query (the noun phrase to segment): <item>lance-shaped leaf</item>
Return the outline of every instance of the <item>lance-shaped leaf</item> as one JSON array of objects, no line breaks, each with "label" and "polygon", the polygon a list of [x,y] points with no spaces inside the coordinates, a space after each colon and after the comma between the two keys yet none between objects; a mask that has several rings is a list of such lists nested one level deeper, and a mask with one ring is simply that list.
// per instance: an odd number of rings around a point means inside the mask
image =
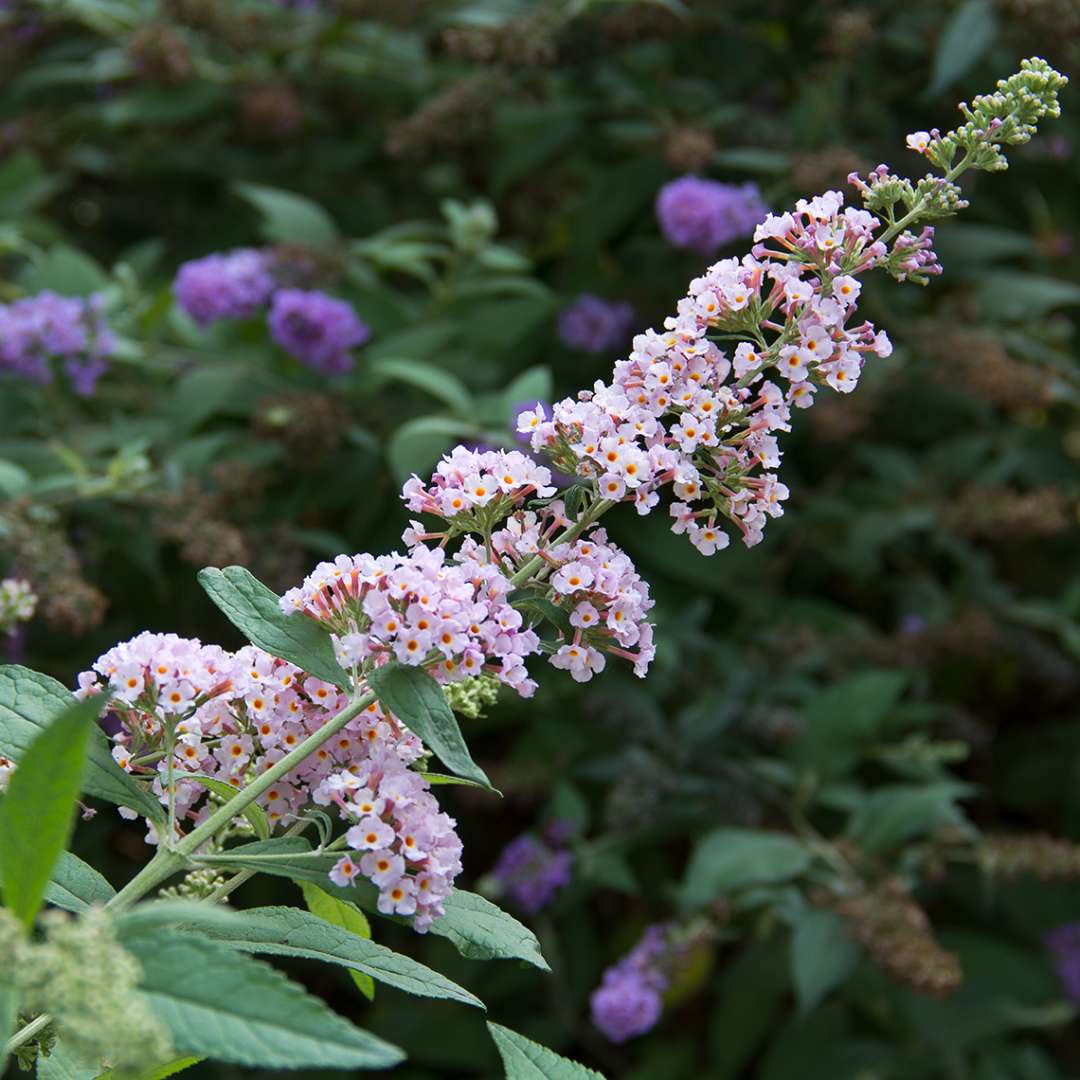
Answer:
[{"label": "lance-shaped leaf", "polygon": [[[63,851],[55,864],[45,889],[44,898],[47,903],[71,912],[82,912],[94,904],[106,904],[115,894],[113,888],[97,871],[70,852]],[[3,885],[3,872],[0,866],[0,890]]]},{"label": "lance-shaped leaf", "polygon": [[[309,911],[320,918],[366,940],[371,940],[372,936],[370,924],[363,912],[354,904],[330,895],[313,883],[301,882],[300,887]],[[357,970],[351,970],[350,975],[356,985],[368,1000],[374,1000],[375,991],[374,980],[370,975]]]},{"label": "lance-shaped leaf", "polygon": [[[76,699],[61,683],[47,676],[18,665],[0,665],[0,752],[18,763],[33,740],[58,717],[73,705]],[[121,769],[111,756],[105,736],[98,728],[91,733],[83,782],[84,793],[134,810],[153,821],[165,822],[162,806],[149,792]]]},{"label": "lance-shaped leaf", "polygon": [[[434,921],[428,933],[447,938],[463,956],[475,959],[520,959],[545,971],[550,970],[542,954],[536,936],[515,918],[481,896],[455,888],[444,901],[445,914]],[[410,925],[410,919],[399,916],[385,916],[377,911],[377,890],[370,882],[358,880],[346,890],[330,883],[328,874],[340,856],[334,853],[313,851],[307,841],[300,837],[282,838],[247,844],[218,855],[200,856],[194,859],[197,864],[233,870],[249,869],[290,878],[298,882],[312,882],[329,894],[356,904],[363,909],[405,925]]]},{"label": "lance-shaped leaf", "polygon": [[338,965],[415,996],[451,1000],[483,1009],[483,1003],[467,990],[419,962],[325,920],[312,913],[289,907],[264,907],[241,912],[239,922],[203,928],[204,932],[215,939],[242,951],[265,954],[313,959]]},{"label": "lance-shaped leaf", "polygon": [[487,776],[472,759],[453,712],[448,705],[438,684],[428,673],[417,667],[390,662],[368,674],[368,681],[381,703],[411,729],[441,760],[450,771],[494,791]]},{"label": "lance-shaped leaf", "polygon": [[103,702],[91,698],[64,711],[33,741],[19,760],[0,808],[0,872],[3,876],[5,905],[29,928],[40,910],[52,872],[71,835],[90,733]]},{"label": "lance-shaped leaf", "polygon": [[293,663],[315,677],[347,691],[352,688],[350,679],[337,663],[329,634],[306,615],[295,613],[287,615],[280,610],[278,596],[242,567],[230,566],[223,569],[208,567],[199,572],[198,581],[214,603],[251,642],[272,655]]},{"label": "lance-shaped leaf", "polygon": [[7,972],[0,972],[0,1077],[4,1074],[7,1058],[6,1044],[13,1033],[17,1022],[19,1007],[19,997],[18,992],[13,983],[9,981]]},{"label": "lance-shaped leaf", "polygon": [[605,1080],[603,1075],[576,1062],[561,1056],[548,1048],[501,1025],[489,1022],[487,1026],[502,1059],[507,1080]]},{"label": "lance-shaped leaf", "polygon": [[144,963],[140,993],[153,1013],[167,1027],[175,1047],[183,1052],[235,1064],[270,1069],[301,1068],[384,1069],[399,1063],[405,1057],[398,1048],[351,1024],[275,969],[223,943],[176,932],[154,931],[128,937],[124,944]]}]

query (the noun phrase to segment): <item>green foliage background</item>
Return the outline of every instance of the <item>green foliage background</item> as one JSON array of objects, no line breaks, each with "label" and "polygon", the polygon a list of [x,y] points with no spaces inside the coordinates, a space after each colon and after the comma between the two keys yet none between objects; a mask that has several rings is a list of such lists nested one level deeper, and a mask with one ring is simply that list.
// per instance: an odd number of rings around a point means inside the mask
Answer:
[{"label": "green foliage background", "polygon": [[[194,581],[199,566],[241,563],[279,591],[328,554],[394,548],[408,517],[396,498],[400,481],[461,439],[508,445],[513,404],[570,393],[607,374],[614,356],[571,352],[555,335],[556,314],[582,290],[632,302],[642,327],[665,317],[703,260],[666,246],[652,212],[658,186],[688,171],[759,186],[776,209],[884,161],[914,173],[904,134],[953,122],[952,108],[1037,52],[1069,73],[1080,55],[1080,11],[1068,0],[692,3],[328,0],[300,10],[252,0],[15,0],[0,11],[0,302],[40,290],[104,294],[123,349],[93,400],[4,378],[0,403],[0,553],[43,597],[24,656],[68,685],[105,648],[147,627],[240,644]],[[1013,157],[1009,173],[971,180],[972,209],[938,229],[945,276],[924,290],[874,280],[863,306],[898,349],[870,366],[857,392],[798,416],[781,472],[794,498],[760,547],[701,558],[658,517],[613,516],[611,530],[654,587],[660,656],[646,683],[612,668],[586,688],[549,676],[530,703],[510,698],[464,727],[474,756],[505,800],[465,788],[439,789],[466,842],[464,886],[480,886],[507,840],[552,818],[574,823],[575,881],[532,925],[555,971],[464,961],[443,941],[379,924],[375,937],[426,962],[482,997],[495,1020],[619,1078],[1065,1078],[1080,1071],[1073,1013],[1040,936],[1080,914],[1069,858],[1029,838],[1044,833],[1080,843],[1080,561],[1077,556],[1080,371],[1072,316],[1080,299],[1077,226],[1080,113],[1068,91],[1062,119]],[[349,299],[374,332],[351,376],[327,381],[274,347],[259,319],[200,330],[173,306],[169,285],[179,262],[228,247],[274,244],[301,280]],[[410,1054],[394,1075],[413,1078],[499,1075],[480,1014],[380,988],[370,1005],[344,971],[285,965],[316,992]],[[617,1049],[588,1024],[588,994],[650,921],[705,913],[715,928],[651,1034]],[[105,811],[79,832],[79,853],[120,883],[147,857],[141,834]],[[238,895],[244,906],[300,899],[259,878]],[[1001,833],[1030,837],[1008,849],[1044,874],[1003,875]],[[964,976],[946,997],[925,994],[955,968]],[[837,908],[837,881],[864,905]]]}]

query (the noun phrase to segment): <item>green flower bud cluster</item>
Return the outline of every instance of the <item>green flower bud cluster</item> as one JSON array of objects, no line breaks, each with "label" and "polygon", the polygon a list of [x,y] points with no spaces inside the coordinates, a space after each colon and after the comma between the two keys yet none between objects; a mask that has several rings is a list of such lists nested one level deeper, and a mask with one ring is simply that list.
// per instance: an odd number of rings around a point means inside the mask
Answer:
[{"label": "green flower bud cluster", "polygon": [[1026,144],[1035,133],[1039,121],[1046,117],[1057,118],[1061,113],[1057,95],[1069,80],[1039,57],[1022,60],[1021,70],[1008,78],[998,81],[995,92],[975,97],[970,107],[965,102],[958,105],[967,122],[942,136],[936,133],[924,152],[931,162],[946,170],[950,170],[958,150],[970,154],[969,166],[987,171],[998,171],[1008,168],[1001,146]]},{"label": "green flower bud cluster", "polygon": [[492,705],[497,701],[500,684],[493,676],[482,674],[476,677],[444,685],[442,689],[447,703],[452,710],[469,719],[476,719],[484,715],[484,709]]},{"label": "green flower bud cluster", "polygon": [[227,878],[213,869],[199,869],[189,872],[177,885],[164,888],[158,894],[164,898],[170,898],[200,900],[208,898]]},{"label": "green flower bud cluster", "polygon": [[57,1035],[74,1059],[124,1072],[169,1059],[173,1051],[167,1031],[155,1018],[137,990],[142,973],[138,960],[122,947],[110,917],[103,909],[93,908],[77,917],[58,911],[47,911],[40,920],[46,936],[40,941],[27,941],[14,919],[0,911],[0,949],[15,960],[10,967],[22,1009],[53,1016]]}]

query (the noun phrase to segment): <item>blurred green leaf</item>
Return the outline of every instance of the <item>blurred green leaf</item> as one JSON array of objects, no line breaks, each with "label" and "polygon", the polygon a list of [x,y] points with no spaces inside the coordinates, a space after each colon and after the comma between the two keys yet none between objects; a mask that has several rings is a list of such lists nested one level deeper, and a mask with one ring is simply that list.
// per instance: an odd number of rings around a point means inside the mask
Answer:
[{"label": "blurred green leaf", "polygon": [[805,769],[812,769],[821,777],[839,777],[850,771],[857,763],[861,755],[882,736],[889,713],[897,704],[908,682],[908,676],[902,672],[872,669],[852,676],[812,696],[804,708],[804,734],[790,745],[788,758]]},{"label": "blurred green leaf", "polygon": [[4,905],[27,927],[31,927],[44,899],[50,877],[74,830],[75,808],[82,784],[90,733],[104,702],[100,697],[91,697],[64,710],[35,738],[19,758],[0,807],[0,866],[3,876]]},{"label": "blurred green leaf", "polygon": [[464,419],[468,419],[472,411],[472,398],[466,386],[454,375],[446,370],[422,361],[402,358],[387,357],[375,361],[368,366],[371,373],[385,379],[407,383],[441,400]]},{"label": "blurred green leaf", "polygon": [[951,17],[942,31],[934,57],[931,77],[925,97],[935,97],[965,75],[995,41],[998,31],[998,20],[990,0],[967,0]]},{"label": "blurred green leaf", "polygon": [[860,950],[843,919],[831,911],[809,908],[800,915],[793,928],[790,951],[792,979],[800,1012],[804,1015],[812,1012],[829,993],[845,981],[858,961]]},{"label": "blurred green leaf", "polygon": [[333,220],[321,206],[304,196],[259,184],[238,183],[233,186],[236,193],[253,205],[263,215],[262,230],[264,238],[270,243],[293,244],[318,248],[331,246],[339,240],[339,233]]},{"label": "blurred green leaf", "polygon": [[811,853],[801,841],[787,834],[736,828],[719,828],[705,835],[696,845],[690,859],[681,891],[681,901],[685,909],[706,905],[717,898],[751,886],[787,881],[803,873],[812,861]]},{"label": "blurred green leaf", "polygon": [[400,484],[414,474],[424,476],[429,473],[442,454],[464,439],[477,434],[467,422],[442,416],[425,416],[412,419],[401,425],[394,433],[387,448],[387,455],[392,473]]},{"label": "blurred green leaf", "polygon": [[979,284],[977,294],[980,316],[988,320],[1011,319],[1037,320],[1056,308],[1080,304],[1080,283],[1019,271],[994,271],[984,275]]},{"label": "blurred green leaf", "polygon": [[21,283],[28,292],[33,293],[49,290],[65,296],[87,296],[102,291],[109,283],[108,275],[91,257],[74,248],[58,244],[53,246],[43,255],[35,259],[21,275]]},{"label": "blurred green leaf", "polygon": [[62,181],[46,172],[37,156],[28,149],[20,149],[7,158],[0,167],[0,221],[18,221],[28,215],[46,201],[62,187]]},{"label": "blurred green leaf", "polygon": [[866,851],[872,853],[884,852],[909,839],[932,831],[942,826],[965,826],[966,820],[956,801],[975,793],[970,785],[950,781],[923,785],[885,785],[877,788],[853,814],[848,826],[848,834]]}]

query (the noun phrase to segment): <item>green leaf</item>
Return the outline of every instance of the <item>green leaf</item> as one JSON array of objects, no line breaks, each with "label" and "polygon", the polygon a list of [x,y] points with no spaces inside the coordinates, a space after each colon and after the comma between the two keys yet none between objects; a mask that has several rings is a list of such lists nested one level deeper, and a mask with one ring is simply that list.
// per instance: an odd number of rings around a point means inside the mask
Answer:
[{"label": "green leaf", "polygon": [[535,934],[516,919],[482,896],[456,888],[444,902],[445,915],[435,921],[429,932],[448,938],[462,956],[474,959],[520,959],[544,971],[550,971]]},{"label": "green leaf", "polygon": [[1080,286],[1074,282],[1017,270],[1001,270],[986,274],[979,283],[977,300],[980,317],[991,321],[1012,320],[1033,320],[1042,317],[1055,308],[1080,304]]},{"label": "green leaf", "polygon": [[417,360],[390,357],[376,361],[369,366],[369,370],[375,375],[409,384],[439,399],[464,418],[470,417],[473,408],[471,395],[465,385],[456,376],[442,368]]},{"label": "green leaf", "polygon": [[493,790],[485,773],[472,760],[456,719],[436,681],[421,668],[390,662],[368,673],[368,683],[377,695],[381,704],[392,712],[438,756],[450,771]]},{"label": "green leaf", "polygon": [[604,1080],[603,1075],[563,1056],[503,1026],[488,1021],[487,1027],[498,1049],[505,1071],[506,1080]]},{"label": "green leaf", "polygon": [[391,470],[398,481],[403,482],[415,473],[422,476],[429,472],[441,455],[464,438],[478,434],[476,429],[463,421],[441,416],[424,416],[409,420],[396,429],[387,447],[387,457]]},{"label": "green leaf", "polygon": [[0,972],[0,1076],[4,1075],[7,1058],[6,1044],[16,1028],[19,1009],[19,997],[15,986],[7,980],[8,972]]},{"label": "green leaf", "polygon": [[706,835],[696,846],[690,860],[682,890],[682,904],[688,908],[697,907],[744,888],[787,881],[799,875],[809,867],[812,856],[801,841],[787,834],[736,828],[720,828]]},{"label": "green leaf", "polygon": [[[105,904],[116,894],[108,882],[95,870],[72,853],[64,851],[61,855],[53,869],[45,889],[44,898],[47,903],[71,912],[85,911],[91,904]],[[3,874],[0,866],[0,889],[3,885]]]},{"label": "green leaf", "polygon": [[708,1025],[710,1080],[730,1080],[749,1075],[748,1065],[758,1054],[762,1045],[790,1010],[786,1002],[789,993],[788,972],[777,938],[767,941],[752,941],[740,948],[722,967],[713,998],[715,1003]]},{"label": "green leaf", "polygon": [[114,914],[114,921],[123,936],[132,935],[136,936],[166,927],[188,927],[207,932],[217,929],[230,930],[241,918],[241,914],[228,906],[196,900],[167,898],[144,901]]},{"label": "green leaf", "polygon": [[12,462],[5,460],[0,460],[0,495],[4,498],[15,498],[25,493],[31,485],[31,476],[24,468]]},{"label": "green leaf", "polygon": [[551,370],[545,365],[539,365],[528,369],[515,378],[503,392],[504,413],[507,421],[511,419],[513,409],[523,403],[532,403],[538,401],[550,402],[553,396],[553,380]]},{"label": "green leaf", "polygon": [[418,774],[430,784],[435,786],[442,785],[451,785],[471,787],[483,790],[491,790],[487,786],[476,781],[454,776],[439,773],[422,771]]},{"label": "green leaf", "polygon": [[48,252],[34,261],[21,276],[20,283],[29,293],[49,290],[68,296],[87,296],[102,291],[109,283],[109,277],[93,259],[77,249],[58,244],[50,248]]},{"label": "green leaf", "polygon": [[125,945],[144,962],[140,993],[157,1018],[167,1027],[178,1050],[229,1063],[271,1069],[297,1068],[386,1069],[404,1060],[400,1049],[349,1023],[275,969],[224,944],[187,935],[151,932],[126,938]]},{"label": "green leaf", "polygon": [[76,704],[58,716],[31,744],[19,760],[0,808],[0,866],[3,872],[5,905],[29,928],[40,910],[53,869],[71,837],[90,732],[104,702],[96,697]]},{"label": "green leaf", "polygon": [[20,149],[6,159],[0,169],[0,220],[15,221],[26,217],[39,205],[44,202],[62,186],[59,180],[49,176],[36,155],[27,149]]},{"label": "green leaf", "polygon": [[214,603],[250,641],[272,655],[291,662],[313,676],[347,691],[352,690],[350,679],[337,663],[329,635],[310,618],[300,613],[284,614],[279,607],[279,597],[242,566],[230,566],[223,569],[208,567],[199,572],[198,581]]},{"label": "green leaf", "polygon": [[952,16],[946,24],[940,37],[934,59],[930,83],[925,96],[929,98],[939,94],[965,75],[993,43],[998,34],[998,20],[989,0],[968,0]]},{"label": "green leaf", "polygon": [[115,895],[115,891],[109,883],[98,871],[70,852],[64,850],[54,866],[43,897],[49,903],[68,911],[81,912],[93,905],[105,904]]},{"label": "green leaf", "polygon": [[[124,1074],[121,1080],[164,1080],[205,1060],[202,1056],[184,1056],[137,1074]],[[118,1075],[111,1069],[101,1075],[97,1080],[113,1080]]]},{"label": "green leaf", "polygon": [[929,784],[911,785],[887,785],[877,788],[862,804],[849,820],[847,832],[866,852],[877,853],[894,848],[912,837],[923,835],[945,825],[964,827],[968,822],[955,801],[973,793],[975,789],[969,785],[950,781]]},{"label": "green leaf", "polygon": [[[517,598],[511,595],[511,602],[514,607],[532,616],[536,619],[547,621],[560,631],[564,639],[570,641],[574,638],[575,630],[569,620],[569,613],[563,608],[546,598],[523,592],[521,596]],[[530,624],[535,626],[535,621]]]},{"label": "green leaf", "polygon": [[805,734],[790,745],[789,757],[805,769],[814,769],[822,778],[833,778],[849,772],[868,748],[882,736],[885,723],[907,685],[908,677],[902,672],[869,670],[849,677],[823,690],[810,699],[804,710]]},{"label": "green leaf", "polygon": [[[545,971],[550,970],[542,955],[535,934],[512,916],[481,896],[456,888],[444,901],[445,914],[434,922],[428,933],[447,938],[463,956],[475,959],[520,959]],[[330,895],[355,903],[368,912],[377,913],[377,890],[366,881],[357,882],[347,889],[340,889],[329,882],[328,874],[340,856],[330,852],[317,852],[301,837],[283,837],[264,842],[251,843],[233,848],[223,855],[200,856],[195,860],[199,865],[224,867],[232,870],[249,869],[316,884]],[[381,916],[404,925],[411,925],[407,917]]]},{"label": "green leaf", "polygon": [[256,207],[263,216],[262,232],[265,239],[270,243],[297,244],[312,247],[331,246],[339,240],[338,229],[329,214],[319,205],[306,197],[267,186],[248,183],[237,183],[232,187],[236,193]]},{"label": "green leaf", "polygon": [[[0,665],[0,752],[18,763],[32,741],[56,719],[75,703],[76,699],[64,686],[52,678],[18,665]],[[85,793],[131,809],[153,821],[164,822],[162,805],[145,789],[119,767],[110,754],[104,734],[98,728],[91,735],[83,787]]]},{"label": "green leaf", "polygon": [[[365,940],[371,940],[372,934],[369,921],[356,905],[331,896],[314,884],[301,882],[300,887],[309,910],[312,914]],[[351,977],[360,990],[369,1000],[373,1000],[375,992],[374,982],[371,976],[360,971],[350,970]]]},{"label": "green leaf", "polygon": [[[237,794],[237,789],[226,782],[201,774],[184,773],[181,778],[185,781],[195,781],[210,791],[228,801]],[[268,818],[264,809],[256,803],[252,803],[242,812],[244,816],[252,826],[260,840],[266,840],[270,838],[270,827]]]},{"label": "green leaf", "polygon": [[810,909],[800,915],[795,925],[791,940],[790,961],[793,982],[800,1012],[804,1015],[812,1011],[831,991],[844,982],[858,961],[860,951],[858,945],[851,936],[843,919],[831,911]]},{"label": "green leaf", "polygon": [[239,950],[272,955],[308,958],[338,965],[415,996],[454,1001],[483,1009],[483,1003],[467,990],[422,964],[309,912],[289,907],[264,907],[242,911],[240,920],[227,926],[203,928],[209,936]]},{"label": "green leaf", "polygon": [[[87,1061],[72,1053],[62,1038],[55,1040],[47,1055],[38,1055],[36,1074],[38,1080],[92,1080],[102,1074],[101,1062]],[[111,1074],[110,1070],[105,1075]]]}]

